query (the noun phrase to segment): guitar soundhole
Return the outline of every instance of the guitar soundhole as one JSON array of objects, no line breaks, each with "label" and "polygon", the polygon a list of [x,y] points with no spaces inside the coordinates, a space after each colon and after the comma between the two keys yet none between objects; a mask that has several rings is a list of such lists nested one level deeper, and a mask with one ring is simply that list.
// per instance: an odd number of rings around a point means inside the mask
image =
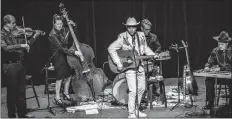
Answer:
[{"label": "guitar soundhole", "polygon": [[132,57],[127,57],[127,62],[128,64],[132,64],[133,62],[133,61]]},{"label": "guitar soundhole", "polygon": [[127,61],[123,63],[123,66],[126,67],[130,66],[133,62],[133,61],[132,57],[127,57],[126,60]]}]

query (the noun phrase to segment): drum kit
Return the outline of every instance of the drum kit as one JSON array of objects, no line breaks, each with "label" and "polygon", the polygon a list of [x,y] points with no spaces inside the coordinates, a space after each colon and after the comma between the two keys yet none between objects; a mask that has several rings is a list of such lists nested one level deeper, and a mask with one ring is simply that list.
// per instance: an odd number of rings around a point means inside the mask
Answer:
[{"label": "drum kit", "polygon": [[[112,92],[113,98],[117,104],[122,105],[126,105],[128,101],[128,95],[129,91],[125,75],[125,73],[119,73],[114,79],[112,85]],[[152,82],[158,82],[163,80],[161,68],[160,67],[155,65],[154,62],[156,61],[152,60],[145,60],[147,61],[143,61],[142,63],[144,67],[146,76],[147,83]],[[101,95],[105,88],[107,83],[102,81],[105,79],[101,77],[103,72],[104,71],[101,71],[94,73],[92,76],[93,79],[95,75],[95,79],[91,81],[93,81],[93,90],[92,90],[96,96]],[[89,95],[85,95],[90,99],[94,96],[90,94],[91,91],[79,91],[82,89],[77,89],[79,93],[88,93]],[[170,55],[169,57],[163,57],[155,60],[161,62],[162,61],[166,60],[171,59]],[[80,86],[75,86],[80,88],[84,86],[85,85],[78,85]],[[106,77],[105,75],[102,76]],[[153,73],[148,73],[151,72]],[[87,88],[82,88],[85,89]],[[80,95],[82,94],[78,94]],[[99,73],[100,72],[102,73]]]},{"label": "drum kit", "polygon": [[[120,73],[114,78],[113,82],[112,93],[115,100],[119,105],[126,105],[128,101],[128,95],[129,91],[125,75],[125,73]],[[154,61],[143,61],[142,63],[144,66],[146,77],[147,83],[152,82],[156,82],[163,81],[163,79],[162,72],[160,67],[156,65],[154,65]],[[170,59],[172,57],[166,57],[164,58],[156,59],[156,61],[161,61]],[[152,74],[148,73],[151,72],[152,72]]]}]

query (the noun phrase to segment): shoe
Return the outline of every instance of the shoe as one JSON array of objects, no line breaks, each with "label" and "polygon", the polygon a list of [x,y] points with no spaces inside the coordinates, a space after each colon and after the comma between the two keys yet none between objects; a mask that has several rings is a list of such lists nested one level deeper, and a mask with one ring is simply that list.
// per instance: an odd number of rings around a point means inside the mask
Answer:
[{"label": "shoe", "polygon": [[214,105],[213,103],[209,103],[205,106],[204,107],[205,110],[209,110],[213,109]]},{"label": "shoe", "polygon": [[[147,114],[143,113],[144,112],[139,111],[139,117],[147,117]],[[137,114],[137,109],[135,112],[136,116]]]},{"label": "shoe", "polygon": [[71,101],[69,102],[74,102],[74,101],[71,97],[70,99],[70,95],[68,94],[63,93],[63,99],[66,100]]},{"label": "shoe", "polygon": [[19,118],[35,118],[35,115],[28,114],[22,117]]},{"label": "shoe", "polygon": [[54,98],[54,101],[56,105],[63,107],[65,107],[65,103],[60,99],[58,99]]},{"label": "shoe", "polygon": [[128,118],[137,118],[135,114],[136,113],[129,113]]}]

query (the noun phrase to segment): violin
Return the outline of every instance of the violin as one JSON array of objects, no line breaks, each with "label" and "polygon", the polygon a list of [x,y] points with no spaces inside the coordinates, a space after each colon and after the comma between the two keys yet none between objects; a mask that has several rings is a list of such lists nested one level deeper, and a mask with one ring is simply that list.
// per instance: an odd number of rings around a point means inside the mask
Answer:
[{"label": "violin", "polygon": [[34,30],[31,28],[25,28],[25,32],[24,33],[24,28],[22,28],[18,26],[16,26],[14,30],[10,32],[16,37],[19,37],[25,34],[27,37],[30,37],[37,31],[41,32],[40,33],[40,35],[44,35],[47,34],[43,31],[39,30]]}]

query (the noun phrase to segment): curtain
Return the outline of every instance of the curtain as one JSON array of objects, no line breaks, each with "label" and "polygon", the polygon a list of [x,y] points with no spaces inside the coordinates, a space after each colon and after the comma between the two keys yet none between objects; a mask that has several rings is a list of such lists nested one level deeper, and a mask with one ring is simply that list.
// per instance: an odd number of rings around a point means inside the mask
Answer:
[{"label": "curtain", "polygon": [[[85,1],[79,0],[62,1],[68,11],[69,17],[78,25],[76,33],[79,41],[90,45],[94,49],[95,55],[95,65],[102,68],[102,64],[108,60],[108,56],[107,47],[116,39],[118,34],[125,31],[125,27],[121,24],[130,16],[134,17],[139,21],[145,18],[149,19],[152,23],[152,33],[156,34],[162,46],[162,50],[168,50],[170,45],[176,43],[181,46],[181,39],[188,42],[189,53],[191,65],[193,70],[203,68],[212,49],[217,46],[217,42],[212,39],[213,36],[217,36],[223,30],[228,31],[230,35],[232,26],[231,22],[232,6],[231,0],[219,0],[221,1],[209,0],[200,1],[198,0],[152,0],[128,0],[124,1],[114,0],[110,1],[104,0],[97,0],[99,1],[89,0]],[[55,14],[59,14],[59,5],[60,1],[50,0],[29,0],[17,1],[17,4],[12,4],[13,0],[2,0],[2,17],[8,13],[15,16],[18,24],[21,24],[21,17],[24,16],[26,26],[30,26],[34,29],[39,29],[44,31],[48,34],[36,41],[33,52],[29,55],[27,67],[36,76],[40,70],[48,60],[49,56],[49,48],[48,35],[52,27],[52,16]],[[163,71],[164,77],[177,77],[177,53],[174,51],[170,51],[172,58],[169,60],[163,62]],[[179,57],[180,55],[180,74],[182,74],[182,69],[186,62],[185,50],[180,50]],[[115,74],[111,74],[110,70],[106,70],[105,72],[109,78],[113,80]]]}]

